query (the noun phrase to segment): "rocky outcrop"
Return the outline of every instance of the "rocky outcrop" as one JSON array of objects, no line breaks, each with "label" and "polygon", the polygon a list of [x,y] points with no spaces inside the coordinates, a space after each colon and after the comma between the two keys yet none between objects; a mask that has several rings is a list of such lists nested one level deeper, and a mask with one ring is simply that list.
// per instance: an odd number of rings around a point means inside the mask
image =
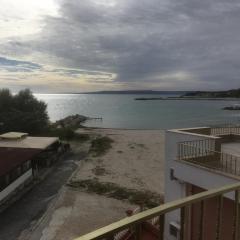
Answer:
[{"label": "rocky outcrop", "polygon": [[240,104],[235,104],[235,105],[224,107],[223,110],[240,110]]}]

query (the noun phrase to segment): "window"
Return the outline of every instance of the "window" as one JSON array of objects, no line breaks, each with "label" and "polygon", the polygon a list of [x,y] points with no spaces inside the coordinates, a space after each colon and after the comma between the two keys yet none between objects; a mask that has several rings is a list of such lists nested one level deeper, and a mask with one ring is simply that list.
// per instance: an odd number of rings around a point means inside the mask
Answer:
[{"label": "window", "polygon": [[25,162],[22,166],[22,173],[24,173],[28,171],[31,167],[31,163],[32,162],[29,161]]},{"label": "window", "polygon": [[2,191],[6,186],[5,176],[1,176],[0,179],[0,191]]},{"label": "window", "polygon": [[170,222],[169,229],[170,235],[175,237],[175,239],[179,239],[180,233],[180,225],[178,223],[174,222]]},{"label": "window", "polygon": [[21,168],[19,167],[14,169],[10,172],[10,182],[12,182],[16,180],[21,174]]},{"label": "window", "polygon": [[9,174],[8,174],[4,176],[5,182],[5,186],[8,186],[10,183],[10,178]]}]

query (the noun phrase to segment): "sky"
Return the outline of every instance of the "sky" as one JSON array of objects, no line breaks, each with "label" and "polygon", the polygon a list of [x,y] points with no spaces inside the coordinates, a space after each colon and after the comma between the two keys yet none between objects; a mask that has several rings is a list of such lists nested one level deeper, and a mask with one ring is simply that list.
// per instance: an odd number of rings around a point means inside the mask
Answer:
[{"label": "sky", "polygon": [[17,91],[24,88],[30,88],[33,92],[48,93],[99,91],[104,90],[132,90],[136,89],[169,90],[219,90],[240,88],[240,0],[104,0],[0,0],[0,87]]}]

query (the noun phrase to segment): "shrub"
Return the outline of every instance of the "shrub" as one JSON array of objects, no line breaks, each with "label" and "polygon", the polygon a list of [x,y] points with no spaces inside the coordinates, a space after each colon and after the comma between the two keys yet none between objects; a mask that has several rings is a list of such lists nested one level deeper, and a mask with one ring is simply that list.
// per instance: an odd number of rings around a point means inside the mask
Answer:
[{"label": "shrub", "polygon": [[57,128],[54,126],[50,126],[47,131],[42,134],[42,135],[52,137],[59,137],[61,141],[62,140],[66,140],[68,141],[70,140],[79,141],[81,142],[88,141],[90,137],[89,136],[88,134],[79,134],[75,132],[74,131],[73,129],[69,127],[67,128]]},{"label": "shrub", "polygon": [[71,180],[67,184],[68,186],[88,192],[106,196],[120,200],[127,200],[131,203],[133,204],[142,205],[148,208],[152,208],[157,206],[163,203],[163,196],[159,194],[149,191],[131,189],[123,187],[120,186],[114,183],[106,182],[99,182],[98,180],[94,179],[88,179],[84,180]]},{"label": "shrub", "polygon": [[110,138],[106,136],[102,137],[99,137],[93,140],[91,144],[90,151],[91,152],[95,154],[95,156],[100,156],[106,153],[112,146],[113,140]]}]

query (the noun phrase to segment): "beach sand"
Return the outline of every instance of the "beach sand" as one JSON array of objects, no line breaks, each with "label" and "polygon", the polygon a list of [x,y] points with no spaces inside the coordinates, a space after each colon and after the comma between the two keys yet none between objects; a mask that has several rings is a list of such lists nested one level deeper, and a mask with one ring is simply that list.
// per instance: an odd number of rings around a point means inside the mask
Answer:
[{"label": "beach sand", "polygon": [[[114,140],[111,148],[105,155],[97,157],[89,157],[79,170],[75,176],[76,179],[91,179],[96,178],[101,182],[112,182],[124,187],[142,190],[149,190],[158,193],[163,193],[164,183],[164,133],[160,130],[127,130],[105,129],[95,129],[94,132],[102,136],[107,136]],[[81,133],[87,131],[82,129],[78,131]],[[98,169],[102,170],[103,173],[98,174]]]},{"label": "beach sand", "polygon": [[[89,155],[83,160],[75,163],[79,165],[77,170],[73,175],[70,181],[75,181],[90,180],[94,179],[101,183],[113,183],[120,187],[145,191],[150,191],[160,194],[164,194],[164,132],[160,130],[129,130],[107,129],[78,129],[79,133],[89,134],[93,137],[100,136],[108,136],[113,140],[112,147],[106,154],[96,157]],[[93,230],[111,223],[125,217],[125,211],[129,209],[135,209],[138,205],[131,204],[127,201],[122,201],[93,193],[86,192],[66,186],[64,186],[58,197],[54,206],[49,209],[45,216],[31,234],[30,240],[69,240]],[[82,151],[81,146],[73,145],[74,151]]]}]

